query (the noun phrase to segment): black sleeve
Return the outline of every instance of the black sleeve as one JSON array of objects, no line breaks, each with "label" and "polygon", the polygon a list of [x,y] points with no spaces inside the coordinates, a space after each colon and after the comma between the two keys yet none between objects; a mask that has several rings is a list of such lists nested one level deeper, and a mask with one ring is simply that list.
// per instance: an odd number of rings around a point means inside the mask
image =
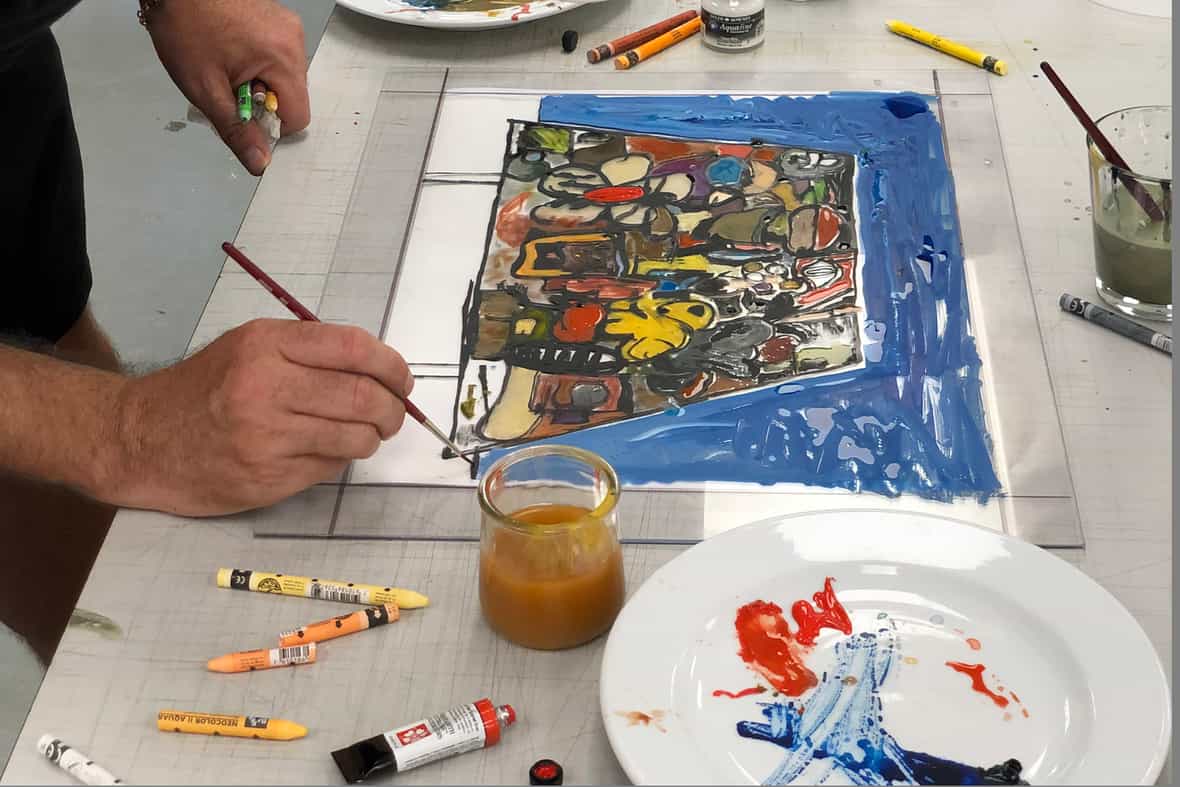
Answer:
[{"label": "black sleeve", "polygon": [[73,326],[88,302],[92,281],[86,243],[82,165],[60,53],[53,36],[47,29],[31,38],[0,65],[0,173],[0,335],[13,335],[56,342]]}]

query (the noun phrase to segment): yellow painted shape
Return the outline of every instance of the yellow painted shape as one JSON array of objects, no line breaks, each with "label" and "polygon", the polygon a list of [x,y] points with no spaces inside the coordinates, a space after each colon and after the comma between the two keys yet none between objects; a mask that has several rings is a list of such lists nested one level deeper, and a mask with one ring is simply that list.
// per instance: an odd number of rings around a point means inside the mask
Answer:
[{"label": "yellow painted shape", "polygon": [[770,191],[781,199],[788,210],[793,210],[801,206],[801,203],[795,194],[792,185],[788,182],[780,181]]},{"label": "yellow painted shape", "polygon": [[687,345],[694,331],[709,327],[715,321],[716,313],[713,306],[705,300],[678,300],[656,297],[648,293],[636,299],[612,302],[604,329],[608,335],[631,337],[621,346],[624,359],[635,361],[647,360]]},{"label": "yellow painted shape", "polygon": [[517,335],[530,335],[536,327],[537,323],[536,319],[530,318],[518,319],[514,324],[514,333]]},{"label": "yellow painted shape", "polygon": [[731,266],[712,264],[704,255],[686,255],[668,259],[639,259],[634,266],[635,273],[639,275],[647,275],[654,271],[682,271],[705,272],[717,274],[722,274],[732,270]]},{"label": "yellow painted shape", "polygon": [[538,371],[511,366],[502,392],[489,413],[481,431],[484,436],[493,440],[508,440],[517,439],[527,434],[540,420],[540,415],[528,409]]},{"label": "yellow painted shape", "polygon": [[681,213],[677,215],[677,227],[680,232],[688,233],[692,233],[701,222],[712,218],[713,214],[708,211],[692,211]]}]

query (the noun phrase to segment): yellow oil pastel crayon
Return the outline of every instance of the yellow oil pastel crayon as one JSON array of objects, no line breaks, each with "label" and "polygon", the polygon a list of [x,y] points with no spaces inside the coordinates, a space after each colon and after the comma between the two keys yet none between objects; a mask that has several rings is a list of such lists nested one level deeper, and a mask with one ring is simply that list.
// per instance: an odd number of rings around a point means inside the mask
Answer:
[{"label": "yellow oil pastel crayon", "polygon": [[886,20],[886,26],[891,32],[918,42],[1002,76],[1007,74],[1007,66],[1005,62],[992,56],[985,55],[966,46],[949,40],[897,20]]},{"label": "yellow oil pastel crayon", "polygon": [[292,649],[302,643],[317,643],[398,621],[399,611],[395,604],[384,604],[307,625],[293,631],[285,632],[280,635],[280,645],[286,649]]},{"label": "yellow oil pastel crayon", "polygon": [[269,593],[366,605],[389,603],[395,604],[402,609],[413,609],[427,606],[430,600],[420,593],[398,588],[305,577],[240,569],[220,568],[217,573],[217,585],[222,588]]},{"label": "yellow oil pastel crayon", "polygon": [[307,736],[307,728],[294,722],[262,716],[240,716],[168,710],[158,712],[157,726],[160,731],[248,738],[280,741],[293,740]]},{"label": "yellow oil pastel crayon", "polygon": [[308,644],[233,653],[211,659],[207,664],[207,668],[211,671],[223,673],[237,673],[314,663],[316,659],[316,647],[313,641]]}]

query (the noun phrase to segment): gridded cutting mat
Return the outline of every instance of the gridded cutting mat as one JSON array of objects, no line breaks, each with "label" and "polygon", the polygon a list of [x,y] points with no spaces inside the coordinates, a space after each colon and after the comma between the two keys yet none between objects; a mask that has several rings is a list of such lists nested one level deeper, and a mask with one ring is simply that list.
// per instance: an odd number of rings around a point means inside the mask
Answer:
[{"label": "gridded cutting mat", "polygon": [[[831,508],[899,508],[943,514],[1016,535],[1044,546],[1082,546],[1076,502],[1023,255],[987,75],[976,71],[925,71],[678,75],[676,90],[776,95],[846,90],[911,91],[937,96],[948,156],[954,174],[976,334],[984,348],[985,407],[1004,494],[981,505],[970,499],[942,505],[909,494],[896,499],[790,484],[765,487],[705,483],[692,492],[629,488],[624,495],[624,538],[638,542],[691,543],[715,533],[776,514]],[[498,174],[479,163],[489,159],[482,147],[502,145],[498,133],[467,144],[473,127],[500,127],[509,115],[534,116],[541,96],[565,92],[641,94],[668,90],[666,79],[657,74],[603,72],[542,75],[430,68],[389,71],[375,99],[372,124],[326,279],[325,294],[333,293],[330,319],[355,323],[385,337],[408,357],[417,379],[414,400],[444,426],[454,405],[457,382],[458,323],[465,291],[431,287],[442,261],[457,258],[439,243],[470,247],[470,275],[478,268],[486,226],[483,219],[437,232],[436,203],[455,190],[489,192],[479,205],[492,205]],[[314,490],[315,502],[253,518],[258,535],[269,537],[474,540],[479,536],[472,480],[456,460],[444,460],[433,437],[412,423],[370,459],[352,464],[327,519],[311,515],[330,492]],[[453,351],[439,353],[438,335],[452,336]]]},{"label": "gridded cutting mat", "polygon": [[[598,679],[604,639],[570,652],[534,652],[504,642],[484,624],[477,599],[477,544],[254,539],[246,527],[174,520],[159,524],[158,515],[122,512],[78,604],[110,616],[126,633],[118,642],[73,629],[66,634],[4,776],[4,784],[60,783],[63,772],[32,753],[36,739],[47,730],[92,756],[127,783],[266,784],[339,783],[330,751],[404,723],[486,696],[515,706],[520,720],[495,747],[396,777],[398,783],[523,784],[529,764],[545,756],[562,761],[571,782],[624,783],[605,737],[599,712]],[[402,586],[429,594],[430,607],[405,611],[395,624],[321,644],[315,665],[234,675],[207,673],[204,661],[222,653],[274,645],[279,631],[357,609],[349,605],[216,588],[214,578],[218,567],[246,567]],[[273,742],[162,733],[155,728],[156,713],[163,709],[266,715],[307,725],[310,735],[297,742]],[[625,568],[629,592],[684,548],[667,545],[624,547]]]}]

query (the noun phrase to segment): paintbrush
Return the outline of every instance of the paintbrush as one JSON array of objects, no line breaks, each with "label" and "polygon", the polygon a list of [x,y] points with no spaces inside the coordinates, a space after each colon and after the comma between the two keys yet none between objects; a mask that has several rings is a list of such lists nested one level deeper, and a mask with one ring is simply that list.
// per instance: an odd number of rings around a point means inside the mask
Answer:
[{"label": "paintbrush", "polygon": [[1138,180],[1131,175],[1131,168],[1065,85],[1050,64],[1046,61],[1042,61],[1039,66],[1043,72],[1077,119],[1106,160],[1116,168],[1116,174],[1130,193],[1151,219],[1155,221],[1161,221],[1165,218],[1162,210]]},{"label": "paintbrush", "polygon": [[[301,320],[312,322],[321,322],[315,315],[305,307],[232,244],[224,241],[221,248],[281,303]],[[473,460],[451,441],[449,437],[406,397],[399,396],[408,415],[423,426],[445,445],[456,456],[473,465]]]}]

